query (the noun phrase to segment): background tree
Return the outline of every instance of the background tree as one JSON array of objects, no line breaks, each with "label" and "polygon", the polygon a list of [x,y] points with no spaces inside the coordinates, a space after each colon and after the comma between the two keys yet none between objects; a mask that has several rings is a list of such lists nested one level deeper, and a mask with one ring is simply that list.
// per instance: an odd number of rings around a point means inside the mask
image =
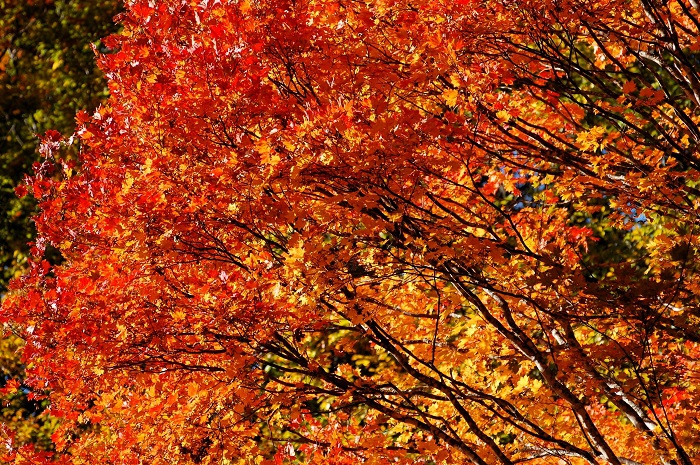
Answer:
[{"label": "background tree", "polygon": [[[117,2],[96,0],[84,1],[4,1],[0,2],[0,135],[0,270],[0,295],[4,295],[9,279],[20,274],[25,269],[31,241],[34,235],[30,218],[35,210],[35,203],[29,196],[19,200],[14,190],[38,159],[38,135],[50,128],[70,134],[75,127],[74,116],[78,109],[93,108],[107,96],[106,84],[96,65],[92,45],[99,45],[99,39],[116,31],[112,18],[117,12]],[[22,382],[24,369],[16,354],[21,341],[16,337],[10,336],[0,342],[2,376],[0,386],[13,392],[3,399],[2,423],[16,433],[19,443],[32,442],[43,448],[51,448],[50,437],[55,421],[38,417],[42,404],[27,399],[26,387],[18,390],[12,389],[14,381]],[[59,258],[57,253],[51,259]]]},{"label": "background tree", "polygon": [[52,413],[64,419],[54,438],[70,463],[462,463],[533,463],[690,464],[698,461],[698,311],[695,254],[698,245],[696,52],[700,16],[695,3],[638,1],[340,2],[329,1],[184,3],[132,1],[124,18],[124,32],[106,43],[118,53],[100,58],[112,90],[109,102],[92,115],[78,114],[81,168],[59,156],[71,143],[53,131],[43,141],[44,162],[27,186],[41,205],[37,257],[50,245],[61,250],[66,262],[55,266],[38,259],[5,303],[3,316],[27,327],[24,357],[32,362],[31,385],[52,390]]}]

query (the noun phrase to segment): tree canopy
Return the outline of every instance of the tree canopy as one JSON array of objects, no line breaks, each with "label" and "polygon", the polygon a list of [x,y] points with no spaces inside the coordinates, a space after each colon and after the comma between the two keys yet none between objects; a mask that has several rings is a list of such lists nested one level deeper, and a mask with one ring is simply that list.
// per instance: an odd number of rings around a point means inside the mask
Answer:
[{"label": "tree canopy", "polygon": [[[692,0],[530,0],[371,1],[293,0],[227,1],[133,0],[122,17],[123,31],[104,41],[113,53],[98,58],[109,83],[110,99],[93,113],[80,112],[75,136],[48,131],[42,142],[43,160],[19,193],[30,192],[40,205],[30,273],[14,282],[2,318],[23,327],[30,384],[51,391],[51,413],[62,420],[53,437],[59,460],[74,464],[464,463],[693,464],[700,460],[698,232],[700,112],[700,6]],[[64,262],[55,266],[41,258],[49,246],[60,249]],[[80,143],[79,164],[61,154]]]},{"label": "tree canopy", "polygon": [[[38,159],[38,135],[51,128],[70,134],[75,129],[75,112],[82,108],[95,108],[100,100],[106,98],[106,84],[96,64],[92,45],[99,45],[99,39],[117,30],[111,18],[118,12],[117,1],[89,0],[74,0],[28,1],[0,0],[0,135],[0,280],[0,299],[5,294],[9,279],[20,274],[25,267],[29,253],[28,243],[34,236],[30,218],[35,209],[35,202],[30,197],[18,198],[13,191]],[[8,389],[8,396],[2,396],[2,441],[10,433],[19,444],[30,442],[42,449],[50,449],[55,419],[39,415],[47,400],[29,400],[27,386],[23,385],[24,367],[16,353],[22,341],[9,333],[0,343],[0,389]],[[77,154],[77,144],[65,156]],[[57,253],[47,255],[50,260],[60,259]]]}]

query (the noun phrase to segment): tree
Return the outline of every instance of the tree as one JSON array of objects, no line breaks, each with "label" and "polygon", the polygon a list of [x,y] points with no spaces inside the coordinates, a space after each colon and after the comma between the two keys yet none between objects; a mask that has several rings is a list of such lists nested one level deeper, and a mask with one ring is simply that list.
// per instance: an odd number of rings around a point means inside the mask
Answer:
[{"label": "tree", "polygon": [[[106,97],[106,85],[95,62],[92,44],[99,44],[99,38],[117,30],[111,19],[117,12],[117,2],[97,0],[13,1],[0,1],[0,132],[3,136],[0,142],[0,298],[5,294],[9,278],[20,275],[26,265],[29,249],[28,243],[34,236],[30,219],[36,205],[28,196],[20,200],[13,191],[38,158],[38,138],[36,134],[51,128],[70,133],[75,129],[75,112],[81,108],[94,108],[100,100]],[[50,437],[56,420],[39,415],[47,400],[29,399],[27,387],[23,385],[24,371],[16,353],[22,341],[14,335],[8,335],[0,341],[2,404],[3,444],[10,434],[19,444],[32,443],[41,448],[51,448]],[[49,259],[57,259],[59,254],[53,254]]]},{"label": "tree", "polygon": [[[377,1],[135,2],[123,17],[124,32],[105,42],[116,53],[99,58],[112,92],[109,102],[92,114],[80,113],[74,139],[49,131],[41,144],[45,158],[27,187],[40,204],[34,263],[3,306],[3,318],[26,326],[24,355],[34,387],[51,389],[51,413],[63,419],[54,441],[68,463],[489,463],[692,464],[700,457],[697,376],[700,344],[696,252],[698,245],[698,7],[693,1]],[[53,266],[39,258],[49,245],[60,249],[65,263]],[[81,144],[80,167],[59,155],[78,140]]]}]

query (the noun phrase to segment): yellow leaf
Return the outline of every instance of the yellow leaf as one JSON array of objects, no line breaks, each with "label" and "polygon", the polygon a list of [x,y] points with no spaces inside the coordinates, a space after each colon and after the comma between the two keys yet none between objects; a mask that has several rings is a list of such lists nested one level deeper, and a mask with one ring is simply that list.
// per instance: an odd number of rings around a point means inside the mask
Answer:
[{"label": "yellow leaf", "polygon": [[456,105],[457,99],[459,95],[459,93],[457,89],[451,89],[443,92],[442,95],[447,105],[452,106]]},{"label": "yellow leaf", "polygon": [[498,111],[496,114],[499,119],[500,120],[506,122],[510,119],[510,115],[508,111],[504,110],[500,110],[502,111]]}]

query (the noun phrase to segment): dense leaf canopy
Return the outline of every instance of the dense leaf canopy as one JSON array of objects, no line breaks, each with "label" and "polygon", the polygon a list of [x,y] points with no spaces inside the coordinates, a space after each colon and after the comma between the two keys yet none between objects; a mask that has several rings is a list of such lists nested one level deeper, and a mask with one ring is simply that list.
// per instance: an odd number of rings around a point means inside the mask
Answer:
[{"label": "dense leaf canopy", "polygon": [[[698,232],[700,81],[698,61],[700,8],[693,0],[530,0],[371,1],[293,0],[227,1],[134,0],[123,17],[124,32],[105,41],[116,52],[99,58],[110,85],[110,101],[92,114],[80,113],[74,139],[50,131],[41,145],[45,159],[26,187],[40,203],[34,263],[3,306],[3,318],[23,326],[33,387],[51,389],[51,413],[63,419],[54,439],[62,461],[75,464],[370,463],[529,463],[692,464],[700,460]],[[40,258],[48,246],[59,248],[66,261],[54,267]],[[79,140],[80,166],[60,155]]]},{"label": "dense leaf canopy", "polygon": [[[51,128],[70,133],[75,129],[75,112],[81,108],[94,108],[106,95],[106,85],[96,65],[92,44],[99,45],[99,39],[117,30],[111,18],[117,13],[117,2],[98,0],[64,0],[30,1],[0,0],[0,135],[0,272],[0,298],[4,295],[9,279],[20,274],[25,267],[29,253],[28,242],[34,237],[30,218],[35,209],[35,202],[29,196],[19,200],[14,190],[38,159],[39,134]],[[39,415],[47,400],[29,400],[27,387],[23,385],[24,367],[16,353],[22,341],[10,333],[0,343],[0,389],[9,394],[1,397],[2,442],[9,433],[18,444],[30,442],[41,448],[52,448],[50,437],[56,420]],[[49,259],[59,259],[58,253],[46,254]],[[77,144],[70,153],[75,156]]]}]

